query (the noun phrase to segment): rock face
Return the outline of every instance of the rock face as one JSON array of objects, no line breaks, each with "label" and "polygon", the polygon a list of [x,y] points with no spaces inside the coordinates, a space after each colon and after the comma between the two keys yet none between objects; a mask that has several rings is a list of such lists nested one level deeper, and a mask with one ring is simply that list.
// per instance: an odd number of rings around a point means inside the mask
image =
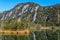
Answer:
[{"label": "rock face", "polygon": [[[46,22],[56,24],[54,23],[59,23],[60,21],[60,4],[58,4],[51,6],[46,6],[44,7],[39,5],[35,3],[28,2],[26,3],[21,3],[16,5],[15,7],[8,11],[5,11],[1,14],[0,12],[1,16],[0,14],[0,20],[2,20],[6,21],[11,19],[20,21],[29,20],[30,22],[39,23],[39,24],[44,23]],[[2,15],[3,15],[3,16],[2,17]]]}]

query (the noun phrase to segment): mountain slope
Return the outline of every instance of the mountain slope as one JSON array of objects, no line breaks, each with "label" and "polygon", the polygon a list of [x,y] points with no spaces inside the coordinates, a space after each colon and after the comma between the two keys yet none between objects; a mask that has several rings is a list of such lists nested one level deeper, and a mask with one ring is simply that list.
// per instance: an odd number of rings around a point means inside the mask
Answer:
[{"label": "mountain slope", "polygon": [[3,16],[0,17],[2,17],[1,20],[5,20],[6,21],[11,19],[21,21],[29,20],[31,22],[42,24],[46,23],[46,22],[50,24],[55,24],[60,23],[60,4],[55,5],[51,6],[48,6],[44,7],[39,5],[35,3],[29,2],[25,3],[21,3],[20,5],[20,3],[15,6],[15,7],[8,11],[3,12]]}]

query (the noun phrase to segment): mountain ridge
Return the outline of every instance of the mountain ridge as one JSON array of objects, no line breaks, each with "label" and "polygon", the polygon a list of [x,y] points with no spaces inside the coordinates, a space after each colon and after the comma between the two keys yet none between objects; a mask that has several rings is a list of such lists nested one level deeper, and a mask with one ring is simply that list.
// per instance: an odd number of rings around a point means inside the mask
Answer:
[{"label": "mountain ridge", "polygon": [[[59,22],[60,22],[59,19],[60,21],[60,4],[51,6],[49,6],[45,7],[47,6],[43,7],[35,3],[29,2],[26,3],[21,3],[20,5],[20,3],[15,6],[15,7],[8,11],[3,12],[3,17],[2,15],[1,20],[6,20],[15,19],[19,21],[26,21],[24,20],[29,19],[30,22],[39,23],[39,24],[48,22],[49,23],[51,24],[53,21],[53,24],[55,24]],[[59,16],[59,17],[58,18],[58,16]]]}]

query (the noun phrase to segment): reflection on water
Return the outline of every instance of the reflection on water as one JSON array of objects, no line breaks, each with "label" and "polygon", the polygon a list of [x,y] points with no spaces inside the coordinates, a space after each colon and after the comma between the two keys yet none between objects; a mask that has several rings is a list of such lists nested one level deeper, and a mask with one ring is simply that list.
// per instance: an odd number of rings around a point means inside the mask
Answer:
[{"label": "reflection on water", "polygon": [[4,35],[0,36],[1,38],[2,36],[2,39],[0,38],[2,40],[60,40],[60,35],[59,37],[60,33],[60,30],[53,30],[55,31],[49,30],[45,30],[47,31],[39,31],[31,32],[30,35],[25,36],[27,35],[22,36],[18,35]]},{"label": "reflection on water", "polygon": [[36,40],[36,36],[34,32],[33,33],[33,39]]}]

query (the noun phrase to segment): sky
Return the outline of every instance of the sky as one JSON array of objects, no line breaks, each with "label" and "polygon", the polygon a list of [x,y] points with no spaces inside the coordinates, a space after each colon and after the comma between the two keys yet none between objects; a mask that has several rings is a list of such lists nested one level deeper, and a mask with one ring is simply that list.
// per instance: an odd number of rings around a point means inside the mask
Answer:
[{"label": "sky", "polygon": [[56,4],[60,4],[60,0],[0,0],[0,12],[6,11],[9,10],[19,3],[32,2],[36,3],[42,6],[50,6]]}]

